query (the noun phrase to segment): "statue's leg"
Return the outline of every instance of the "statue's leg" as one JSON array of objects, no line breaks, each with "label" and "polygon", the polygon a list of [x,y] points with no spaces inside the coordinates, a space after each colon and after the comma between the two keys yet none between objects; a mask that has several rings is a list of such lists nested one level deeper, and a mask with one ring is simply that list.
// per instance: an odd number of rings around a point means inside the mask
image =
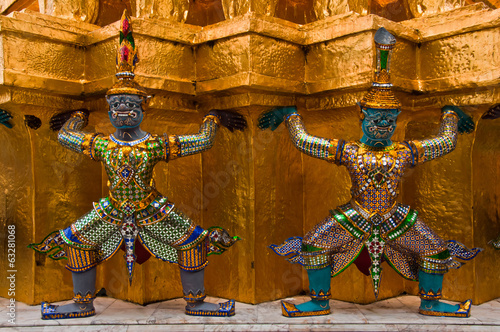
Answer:
[{"label": "statue's leg", "polygon": [[178,262],[185,299],[187,301],[186,314],[200,316],[233,316],[235,311],[235,301],[231,300],[224,303],[214,304],[204,302],[205,297],[204,278],[204,269],[208,263],[207,256],[211,253],[220,254],[233,245],[237,239],[230,237],[226,230],[219,227],[212,227],[206,230],[195,224],[192,220],[176,207],[172,207],[167,217],[158,222],[144,226],[139,237],[142,244],[156,257],[165,261]]},{"label": "statue's leg", "polygon": [[[394,259],[391,255],[387,255],[391,265],[408,278],[419,280],[419,294],[421,298],[421,304],[419,310],[422,315],[439,316],[462,317],[470,317],[471,300],[455,305],[440,302],[442,291],[442,286],[444,274],[448,272],[449,268],[456,268],[460,267],[460,263],[455,260],[448,249],[449,245],[435,233],[418,217],[415,222],[406,232],[389,243],[389,246],[394,250],[399,250],[400,254],[400,259]],[[404,272],[411,270],[411,275],[405,275]],[[406,269],[402,264],[408,264]]]},{"label": "statue's leg", "polygon": [[42,302],[41,307],[42,319],[52,319],[75,318],[87,317],[95,315],[95,310],[93,303],[95,296],[96,268],[93,259],[95,252],[87,251],[69,248],[68,253],[69,258],[68,269],[72,270],[73,287],[74,291],[73,303],[60,306]]},{"label": "statue's leg", "polygon": [[282,312],[285,317],[300,317],[309,316],[326,315],[330,313],[329,299],[331,295],[330,287],[332,272],[332,265],[336,253],[342,253],[344,256],[342,261],[337,264],[339,266],[338,273],[348,266],[356,257],[359,250],[346,250],[354,244],[360,244],[333,218],[329,216],[322,222],[318,224],[311,230],[306,235],[303,239],[296,237],[289,239],[279,246],[273,245],[271,247],[276,253],[282,256],[288,257],[291,262],[299,263],[306,268],[308,275],[311,300],[299,305],[295,305],[286,301],[282,301]]},{"label": "statue's leg", "polygon": [[309,287],[311,299],[310,301],[297,305],[291,303],[286,301],[281,301],[283,315],[287,317],[295,317],[314,316],[331,314],[330,313],[329,299],[331,295],[330,287],[331,277],[331,265],[318,269],[307,269],[307,271],[309,282]]},{"label": "statue's leg", "polygon": [[442,294],[442,286],[444,275],[443,273],[430,273],[419,270],[419,295],[421,298],[421,304],[419,310],[420,313],[424,315],[435,316],[460,317],[470,317],[471,301],[470,299],[458,304],[453,305],[446,303],[440,301]]},{"label": "statue's leg", "polygon": [[179,265],[184,297],[187,303],[186,310],[186,314],[197,316],[231,316],[235,314],[235,300],[230,300],[223,303],[216,304],[205,302],[204,269],[207,264],[208,236],[204,240],[193,248],[185,250],[179,250]]}]

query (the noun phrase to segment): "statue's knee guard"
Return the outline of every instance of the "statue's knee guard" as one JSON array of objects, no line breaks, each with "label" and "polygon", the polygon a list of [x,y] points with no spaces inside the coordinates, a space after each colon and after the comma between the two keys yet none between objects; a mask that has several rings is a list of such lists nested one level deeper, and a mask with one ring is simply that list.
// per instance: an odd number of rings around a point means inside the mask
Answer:
[{"label": "statue's knee guard", "polygon": [[205,238],[191,248],[183,250],[178,250],[178,265],[182,270],[194,272],[204,269],[208,263],[207,256],[208,249],[209,243],[209,239],[207,235]]},{"label": "statue's knee guard", "polygon": [[443,274],[447,272],[451,266],[455,268],[460,266],[459,262],[454,261],[452,256],[450,254],[449,250],[446,249],[434,255],[422,257],[420,261],[420,271],[431,274]]},{"label": "statue's knee guard", "polygon": [[85,250],[77,249],[66,245],[66,253],[68,260],[68,264],[67,262],[66,268],[72,272],[77,272],[75,273],[83,272],[87,271],[93,268],[99,264],[98,253],[94,250]]},{"label": "statue's knee guard", "polygon": [[303,260],[303,266],[308,270],[314,269],[315,270],[319,270],[331,265],[331,255],[329,250],[324,249],[316,247],[303,243],[302,246],[300,255],[302,256]]}]

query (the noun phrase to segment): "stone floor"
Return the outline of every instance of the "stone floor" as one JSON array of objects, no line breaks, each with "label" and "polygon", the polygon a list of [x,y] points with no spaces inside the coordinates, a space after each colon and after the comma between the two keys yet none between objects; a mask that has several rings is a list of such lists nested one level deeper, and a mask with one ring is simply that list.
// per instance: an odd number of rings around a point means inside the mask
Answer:
[{"label": "stone floor", "polygon": [[[95,301],[97,315],[89,318],[44,321],[40,319],[40,307],[17,303],[15,325],[9,324],[6,317],[8,300],[0,297],[0,329],[7,329],[15,331],[134,331],[142,332],[149,331],[440,331],[500,331],[500,298],[472,308],[472,318],[442,318],[422,316],[417,313],[419,299],[415,296],[403,296],[365,305],[355,304],[331,300],[332,314],[325,316],[302,318],[288,318],[281,316],[279,301],[252,305],[241,303],[236,303],[236,315],[228,318],[186,316],[182,313],[185,303],[181,298],[143,306],[105,297],[98,297]],[[297,304],[306,301],[308,297],[298,296],[293,299]],[[218,302],[224,300],[216,298],[208,298],[209,301]]]}]

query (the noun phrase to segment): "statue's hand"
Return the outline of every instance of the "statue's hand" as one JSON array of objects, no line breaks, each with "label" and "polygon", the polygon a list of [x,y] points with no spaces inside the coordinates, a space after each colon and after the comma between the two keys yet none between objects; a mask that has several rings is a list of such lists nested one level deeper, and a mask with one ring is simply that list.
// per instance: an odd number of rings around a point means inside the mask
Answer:
[{"label": "statue's hand", "polygon": [[500,118],[500,104],[496,104],[488,109],[488,111],[483,114],[481,118],[484,119],[491,119],[491,120],[495,119]]},{"label": "statue's hand", "polygon": [[263,130],[269,128],[273,131],[278,128],[278,127],[284,120],[286,116],[296,111],[296,106],[288,106],[286,107],[278,107],[273,109],[269,111],[264,112],[260,115],[259,120],[258,127]]},{"label": "statue's hand", "polygon": [[85,122],[87,123],[89,112],[87,109],[79,109],[77,110],[71,110],[60,113],[55,115],[51,117],[50,122],[50,126],[51,130],[55,131],[59,131],[66,122],[67,121],[71,118],[72,114],[78,111],[84,113],[86,117]]},{"label": "statue's hand", "polygon": [[232,132],[236,129],[237,130],[244,130],[247,126],[247,121],[242,115],[235,111],[223,110],[216,110],[210,110],[209,114],[217,117],[220,121],[221,125],[227,128]]},{"label": "statue's hand", "polygon": [[13,117],[7,111],[3,110],[0,109],[0,123],[8,128],[12,128],[12,124],[8,121]]},{"label": "statue's hand", "polygon": [[458,124],[458,129],[459,133],[463,134],[464,133],[470,133],[474,131],[475,127],[474,121],[473,121],[472,117],[464,112],[459,108],[457,106],[453,106],[447,105],[442,108],[442,112],[449,110],[453,111],[454,112],[458,115],[459,119]]},{"label": "statue's hand", "polygon": [[42,123],[41,119],[33,115],[25,115],[24,117],[25,125],[34,130],[37,130],[42,124]]}]

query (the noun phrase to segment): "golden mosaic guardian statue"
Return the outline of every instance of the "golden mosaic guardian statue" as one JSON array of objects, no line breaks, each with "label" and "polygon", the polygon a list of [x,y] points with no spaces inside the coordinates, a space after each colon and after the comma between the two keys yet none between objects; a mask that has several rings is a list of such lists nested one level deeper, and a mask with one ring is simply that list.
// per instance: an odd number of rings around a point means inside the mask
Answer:
[{"label": "golden mosaic guardian statue", "polygon": [[411,280],[418,280],[421,300],[420,313],[425,315],[459,317],[469,317],[471,305],[470,299],[455,306],[441,302],[443,276],[451,268],[457,268],[462,265],[455,258],[470,260],[481,250],[476,248],[470,250],[456,241],[445,241],[430,229],[410,206],[397,202],[399,184],[407,169],[442,156],[454,150],[459,133],[471,132],[475,127],[471,118],[455,106],[443,106],[439,136],[430,139],[392,142],[391,138],[394,132],[401,105],[393,93],[389,75],[390,58],[396,40],[386,29],[380,28],[375,35],[377,58],[376,76],[371,89],[359,104],[361,113],[363,137],[358,141],[349,142],[339,139],[326,139],[309,135],[306,131],[300,115],[294,106],[278,108],[262,114],[259,123],[260,128],[276,128],[284,120],[294,144],[303,153],[347,168],[352,181],[351,200],[331,211],[330,215],[306,234],[305,238],[297,237],[290,238],[280,245],[270,246],[277,254],[288,257],[291,262],[301,264],[308,272],[311,301],[298,305],[282,301],[282,313],[288,317],[297,317],[329,314],[330,279],[343,271],[358,258],[368,261],[365,272],[371,276],[375,294],[378,295],[382,269],[381,262],[385,260],[402,276]]}]

